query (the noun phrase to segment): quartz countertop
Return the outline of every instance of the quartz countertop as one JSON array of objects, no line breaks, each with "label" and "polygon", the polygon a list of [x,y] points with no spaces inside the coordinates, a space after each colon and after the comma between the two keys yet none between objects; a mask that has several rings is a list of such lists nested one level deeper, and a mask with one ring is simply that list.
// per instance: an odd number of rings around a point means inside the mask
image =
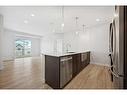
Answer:
[{"label": "quartz countertop", "polygon": [[41,54],[46,55],[57,57],[65,56],[77,54],[81,53],[90,52],[89,50],[85,50],[87,51],[75,52],[69,52],[65,53],[55,52],[45,52]]}]

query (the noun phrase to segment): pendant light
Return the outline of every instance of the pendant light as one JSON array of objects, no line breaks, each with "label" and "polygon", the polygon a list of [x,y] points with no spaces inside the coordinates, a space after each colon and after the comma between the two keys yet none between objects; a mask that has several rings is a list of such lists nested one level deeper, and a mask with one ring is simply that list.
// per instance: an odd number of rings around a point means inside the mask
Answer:
[{"label": "pendant light", "polygon": [[64,27],[64,5],[62,8],[62,22],[61,27]]},{"label": "pendant light", "polygon": [[83,25],[83,32],[85,32],[85,25],[83,23],[82,27]]},{"label": "pendant light", "polygon": [[79,33],[78,30],[78,21],[79,17],[75,17],[76,21],[76,33],[75,31],[76,35]]}]

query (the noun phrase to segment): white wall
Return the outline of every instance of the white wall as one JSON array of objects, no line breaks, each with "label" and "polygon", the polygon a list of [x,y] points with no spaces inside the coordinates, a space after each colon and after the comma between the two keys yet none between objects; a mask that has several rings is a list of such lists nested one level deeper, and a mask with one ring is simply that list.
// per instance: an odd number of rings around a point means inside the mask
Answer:
[{"label": "white wall", "polygon": [[0,70],[4,69],[3,68],[2,57],[2,50],[3,52],[2,47],[2,42],[3,38],[2,40],[3,36],[2,38],[3,30],[3,17],[4,16],[0,15]]},{"label": "white wall", "polygon": [[3,55],[3,60],[13,60],[14,58],[14,44],[15,34],[13,32],[5,31],[3,33],[3,53],[2,57]]},{"label": "white wall", "polygon": [[67,51],[65,50],[66,48],[66,44],[68,43],[72,46],[68,49],[71,51],[73,51],[80,52],[90,50],[91,52],[91,63],[96,64],[105,65],[109,65],[110,61],[108,56],[109,52],[108,53],[109,45],[109,23],[104,23],[106,24],[102,24],[97,26],[89,27],[83,32],[79,32],[79,33],[77,36],[75,32],[66,32],[64,35],[64,51]]},{"label": "white wall", "polygon": [[105,65],[109,65],[110,61],[108,54],[110,53],[108,52],[109,46],[109,23],[104,23],[106,24],[102,24],[95,26],[89,27],[83,32],[84,31],[80,31],[78,34],[74,33],[77,31],[67,32],[63,32],[65,33],[60,35],[56,34],[46,36],[43,38],[41,43],[42,45],[42,52],[52,52],[57,51],[54,49],[58,48],[55,46],[57,46],[55,41],[58,39],[62,39],[64,41],[60,42],[63,44],[62,48],[63,50],[61,51],[66,52],[67,48],[67,44],[71,45],[68,47],[68,51],[78,52],[89,51],[87,50],[91,51],[91,63],[96,64]]},{"label": "white wall", "polygon": [[[63,45],[63,34],[61,33],[55,33],[53,34],[47,35],[42,38],[41,41],[41,52],[43,53],[47,53],[58,52],[62,52],[63,49],[58,49],[58,47],[63,48],[62,43]],[[60,42],[61,42],[61,43],[60,44]]]},{"label": "white wall", "polygon": [[15,31],[7,29],[4,29],[3,36],[3,60],[13,60],[15,57],[15,53],[14,48],[15,50],[15,44],[14,43],[15,39],[19,37],[23,39],[26,38],[32,41],[32,49],[31,53],[32,51],[32,56],[39,56],[40,54],[40,38],[38,37],[30,36],[29,34],[25,34]]},{"label": "white wall", "polygon": [[50,52],[48,53],[55,52],[66,52],[67,48],[67,44],[71,45],[68,47],[68,51],[78,52],[83,51],[89,50],[89,34],[86,30],[85,32],[80,32],[77,36],[75,32],[71,32],[59,33],[48,35],[43,37],[41,43],[41,49],[42,53],[45,53]]},{"label": "white wall", "polygon": [[106,65],[109,65],[110,62],[108,54],[109,54],[108,49],[109,51],[109,39],[108,41],[109,37],[109,23],[108,23],[106,24],[105,24],[89,28],[88,32],[90,33],[90,44],[91,58],[91,63]]},{"label": "white wall", "polygon": [[32,53],[32,56],[36,56],[35,57],[40,55],[41,54],[40,43],[40,39],[36,38],[32,39],[31,38],[32,44],[32,51],[31,49]]},{"label": "white wall", "polygon": [[67,52],[67,47],[69,52],[70,51],[76,52],[78,48],[78,44],[77,46],[78,42],[78,35],[75,34],[75,32],[65,32],[64,35],[64,52]]},{"label": "white wall", "polygon": [[89,50],[89,33],[86,29],[83,33],[83,31],[80,31],[77,35],[76,32],[65,32],[64,37],[64,52],[66,52],[67,46],[65,45],[70,44],[70,48],[69,46],[68,51],[80,52],[83,51]]}]

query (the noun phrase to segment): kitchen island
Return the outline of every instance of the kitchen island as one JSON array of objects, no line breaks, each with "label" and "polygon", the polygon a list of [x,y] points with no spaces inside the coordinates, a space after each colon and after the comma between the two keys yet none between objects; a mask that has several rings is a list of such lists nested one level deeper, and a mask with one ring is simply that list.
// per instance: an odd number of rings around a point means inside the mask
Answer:
[{"label": "kitchen island", "polygon": [[85,51],[87,52],[80,52],[76,53],[72,52],[68,53],[61,54],[63,53],[50,53],[44,54],[45,56],[45,82],[50,86],[55,89],[60,89],[65,87],[77,74],[87,66],[90,62],[90,51]]}]

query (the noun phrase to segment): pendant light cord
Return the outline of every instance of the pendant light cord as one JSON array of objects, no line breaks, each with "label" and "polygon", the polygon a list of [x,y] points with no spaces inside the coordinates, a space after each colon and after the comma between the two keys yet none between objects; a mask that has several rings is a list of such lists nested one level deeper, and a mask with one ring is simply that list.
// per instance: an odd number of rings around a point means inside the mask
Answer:
[{"label": "pendant light cord", "polygon": [[78,26],[78,21],[79,17],[76,17],[76,26]]},{"label": "pendant light cord", "polygon": [[85,26],[83,23],[82,27],[83,25],[83,31],[84,33]]},{"label": "pendant light cord", "polygon": [[63,24],[64,22],[64,5],[62,8],[62,14]]}]

